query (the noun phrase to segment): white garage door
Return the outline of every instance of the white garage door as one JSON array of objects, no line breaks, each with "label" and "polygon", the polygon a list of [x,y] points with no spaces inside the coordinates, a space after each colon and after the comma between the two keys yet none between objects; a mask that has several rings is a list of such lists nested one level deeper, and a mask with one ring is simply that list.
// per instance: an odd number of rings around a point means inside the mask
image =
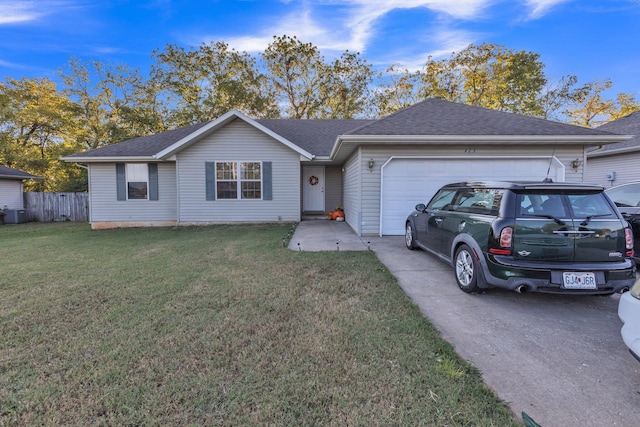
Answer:
[{"label": "white garage door", "polygon": [[498,180],[502,181],[519,180],[527,180],[542,181],[547,175],[555,181],[564,181],[564,168],[556,158],[551,163],[549,158],[480,158],[468,159],[446,158],[396,158],[389,161],[383,168],[382,174],[381,233],[385,235],[404,235],[404,224],[407,216],[418,203],[427,203],[439,188],[444,184],[474,180]]}]

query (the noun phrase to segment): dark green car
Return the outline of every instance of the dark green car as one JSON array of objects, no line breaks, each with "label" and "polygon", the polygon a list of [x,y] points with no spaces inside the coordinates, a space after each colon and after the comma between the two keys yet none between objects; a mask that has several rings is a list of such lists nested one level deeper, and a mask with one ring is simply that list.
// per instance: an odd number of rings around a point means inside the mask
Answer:
[{"label": "dark green car", "polygon": [[635,280],[635,264],[628,258],[633,256],[633,236],[630,228],[602,187],[584,184],[524,182],[465,182],[446,185],[437,192],[427,205],[419,204],[406,220],[405,242],[409,249],[420,248],[437,256],[454,267],[456,280],[460,288],[466,292],[480,292],[492,286],[522,292],[538,292],[594,295],[621,292],[630,288]]}]

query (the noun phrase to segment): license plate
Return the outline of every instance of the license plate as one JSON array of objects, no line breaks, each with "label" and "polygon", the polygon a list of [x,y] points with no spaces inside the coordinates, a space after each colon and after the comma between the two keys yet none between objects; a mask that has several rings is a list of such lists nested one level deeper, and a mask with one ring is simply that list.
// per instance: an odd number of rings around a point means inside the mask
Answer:
[{"label": "license plate", "polygon": [[563,284],[564,288],[569,289],[597,289],[595,274],[591,272],[563,272]]}]

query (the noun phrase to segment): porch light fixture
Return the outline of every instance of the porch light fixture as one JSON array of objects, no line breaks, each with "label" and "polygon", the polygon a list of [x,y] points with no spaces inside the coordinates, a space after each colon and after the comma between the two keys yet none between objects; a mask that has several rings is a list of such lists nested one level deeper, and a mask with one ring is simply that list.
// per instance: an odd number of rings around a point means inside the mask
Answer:
[{"label": "porch light fixture", "polygon": [[368,162],[368,167],[370,172],[372,172],[374,165],[374,161],[375,160],[371,159]]},{"label": "porch light fixture", "polygon": [[578,158],[576,158],[576,159],[572,161],[571,165],[573,169],[577,172],[579,168],[582,163],[582,161]]}]

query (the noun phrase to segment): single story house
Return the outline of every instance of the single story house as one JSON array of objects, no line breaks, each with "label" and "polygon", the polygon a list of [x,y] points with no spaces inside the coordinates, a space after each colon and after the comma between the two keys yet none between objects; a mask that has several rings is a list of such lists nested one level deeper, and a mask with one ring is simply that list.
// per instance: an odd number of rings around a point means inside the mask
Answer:
[{"label": "single story house", "polygon": [[0,165],[0,209],[24,209],[24,198],[23,196],[24,188],[23,184],[25,180],[41,180],[42,178],[22,171],[17,169],[7,167]]},{"label": "single story house", "polygon": [[585,173],[585,181],[598,184],[607,187],[640,180],[640,124],[640,110],[626,116],[598,127],[598,130],[621,134],[632,135],[632,138],[625,141],[612,144],[595,146],[587,149],[588,164]]},{"label": "single story house", "polygon": [[435,99],[429,99],[378,120],[321,120],[253,119],[238,111],[231,111],[214,120],[65,157],[65,161],[84,164],[88,167],[91,221],[93,228],[166,225],[192,225],[217,223],[299,221],[304,215],[323,214],[342,204],[348,225],[359,235],[400,235],[404,233],[404,220],[417,203],[426,202],[443,183],[469,180],[544,180],[582,182],[587,146],[620,142],[628,138],[607,132]]}]

